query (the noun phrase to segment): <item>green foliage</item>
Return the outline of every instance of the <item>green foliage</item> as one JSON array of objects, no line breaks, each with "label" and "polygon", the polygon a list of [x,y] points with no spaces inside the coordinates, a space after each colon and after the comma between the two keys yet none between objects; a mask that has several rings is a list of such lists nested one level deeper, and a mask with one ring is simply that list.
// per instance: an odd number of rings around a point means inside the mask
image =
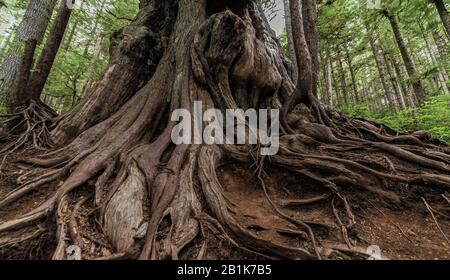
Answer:
[{"label": "green foliage", "polygon": [[413,109],[402,110],[394,114],[387,109],[376,112],[371,112],[367,104],[354,104],[343,109],[343,112],[350,116],[358,116],[384,123],[397,130],[404,132],[409,132],[421,130],[424,130],[429,132],[433,138],[443,141],[450,142],[450,96],[442,96],[430,97],[425,103],[414,111]]},{"label": "green foliage", "polygon": [[[98,79],[105,67],[109,59],[109,38],[114,32],[127,25],[135,16],[138,10],[139,0],[83,0],[82,8],[73,11],[62,43],[43,92],[44,101],[59,112],[64,112],[72,109],[75,104],[80,100],[84,86],[89,81],[94,81]],[[25,0],[6,0],[8,8],[0,9],[0,62],[7,52],[13,49],[13,35],[22,18],[29,1]],[[40,44],[37,49],[35,60],[39,57],[44,44]],[[56,16],[56,8],[52,16],[53,21]],[[100,52],[96,51],[100,42],[101,44]],[[48,36],[50,28],[48,28],[46,36]]]}]

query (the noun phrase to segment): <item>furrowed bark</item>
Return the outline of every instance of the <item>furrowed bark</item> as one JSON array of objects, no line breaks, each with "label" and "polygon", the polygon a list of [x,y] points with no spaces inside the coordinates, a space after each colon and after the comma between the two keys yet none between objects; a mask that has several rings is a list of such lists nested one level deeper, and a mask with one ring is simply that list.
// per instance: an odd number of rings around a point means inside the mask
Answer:
[{"label": "furrowed bark", "polygon": [[58,144],[68,143],[85,130],[104,120],[120,108],[138,89],[142,88],[151,77],[166,47],[167,39],[170,34],[176,12],[174,1],[141,1],[141,8],[136,18],[131,24],[116,32],[111,36],[110,61],[100,79],[81,102],[69,113],[61,117],[52,133],[54,141]]},{"label": "furrowed bark", "polygon": [[[54,7],[57,0],[44,0],[42,1],[30,1],[30,2],[24,15],[23,19],[19,25],[14,39],[12,45],[2,63],[0,67],[0,94],[4,100],[8,100],[10,98],[11,88],[15,80],[15,77],[24,53],[25,44],[31,40],[35,40],[37,44],[40,44],[43,38]],[[13,110],[13,108],[8,108]]]},{"label": "furrowed bark", "polygon": [[49,36],[38,61],[31,76],[28,86],[30,97],[35,100],[39,99],[46,82],[49,75],[58,51],[73,9],[69,9],[64,1],[61,1],[55,20],[50,30]]}]

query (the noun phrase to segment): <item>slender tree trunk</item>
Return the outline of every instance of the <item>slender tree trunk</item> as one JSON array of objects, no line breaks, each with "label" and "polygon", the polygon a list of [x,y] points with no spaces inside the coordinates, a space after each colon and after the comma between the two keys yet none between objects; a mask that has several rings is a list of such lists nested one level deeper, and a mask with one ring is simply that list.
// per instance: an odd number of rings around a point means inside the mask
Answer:
[{"label": "slender tree trunk", "polygon": [[434,3],[438,12],[445,29],[448,37],[450,38],[450,18],[447,10],[443,0],[433,0]]},{"label": "slender tree trunk", "polygon": [[398,106],[402,109],[406,109],[406,104],[398,83],[397,82],[397,78],[393,73],[390,63],[390,59],[386,53],[384,55],[384,59],[388,76],[390,77],[392,87],[394,90]]},{"label": "slender tree trunk", "polygon": [[32,99],[38,100],[41,94],[50,73],[61,43],[68,23],[71,15],[72,9],[68,9],[66,2],[62,0],[56,17],[52,27],[50,31],[49,36],[38,61],[34,69],[33,73],[29,82],[29,93]]},{"label": "slender tree trunk", "polygon": [[379,74],[380,79],[382,84],[385,95],[387,98],[388,102],[387,102],[390,109],[395,112],[395,104],[392,91],[391,90],[388,83],[385,69],[382,60],[380,49],[377,42],[374,38],[370,33],[368,29],[367,31],[367,35],[369,36],[369,42],[374,56]]},{"label": "slender tree trunk", "polygon": [[352,64],[352,59],[349,53],[347,46],[345,48],[346,60],[349,67],[350,72],[352,81],[352,86],[355,98],[355,100],[358,104],[360,101],[360,100],[358,92],[358,87],[356,78],[354,68]]},{"label": "slender tree trunk", "polygon": [[[433,48],[432,48],[426,33],[423,32],[423,37],[427,47],[428,54],[430,58],[432,65],[434,65],[438,67],[438,71],[437,76],[440,86],[439,87],[444,93],[446,95],[450,95],[448,87],[446,83],[445,72],[440,66],[436,58]],[[423,27],[422,30],[424,31]]]},{"label": "slender tree trunk", "polygon": [[297,62],[294,45],[292,31],[292,25],[290,11],[289,4],[289,0],[283,0],[284,9],[285,15],[285,23],[288,42],[289,57],[292,63],[292,76],[293,82],[297,83],[298,79],[298,69]]},{"label": "slender tree trunk", "polygon": [[302,3],[302,13],[304,29],[306,42],[307,42],[312,62],[312,82],[313,92],[314,96],[317,96],[317,82],[318,78],[317,74],[318,64],[318,47],[317,24],[317,15],[316,0],[303,0]]},{"label": "slender tree trunk", "polygon": [[406,82],[405,82],[403,78],[405,74],[404,73],[401,69],[400,63],[396,60],[395,56],[392,56],[391,59],[392,64],[399,83],[401,87],[402,91],[407,103],[409,108],[415,108],[415,104],[414,99],[408,88],[408,86]]},{"label": "slender tree trunk", "polygon": [[326,52],[325,65],[325,72],[324,70],[326,84],[325,82],[326,87],[327,105],[331,108],[333,108],[333,87],[332,68],[332,64],[330,52],[328,48],[327,48]]},{"label": "slender tree trunk", "polygon": [[395,16],[384,10],[384,14],[388,19],[390,23],[399,49],[408,74],[409,78],[412,79],[412,85],[417,99],[421,104],[425,98],[425,92],[422,86],[420,79],[417,75],[415,68],[405,44],[399,28],[397,20]]},{"label": "slender tree trunk", "polygon": [[336,103],[339,108],[342,108],[342,95],[339,91],[339,87],[338,82],[336,76],[336,71],[334,66],[333,68],[333,61],[330,55],[330,64],[332,77],[333,87],[335,89],[336,99]]},{"label": "slender tree trunk", "polygon": [[338,68],[340,79],[341,91],[343,95],[344,99],[344,104],[347,105],[349,104],[349,98],[347,86],[346,75],[343,65],[342,60],[342,55],[340,50],[340,46],[338,45],[336,48],[337,56]]},{"label": "slender tree trunk", "polygon": [[290,11],[291,15],[292,27],[292,32],[294,40],[294,45],[296,56],[298,62],[303,62],[297,64],[298,68],[299,77],[297,83],[297,90],[296,97],[295,101],[293,105],[297,104],[302,99],[308,99],[309,97],[314,95],[313,84],[313,64],[312,59],[306,39],[303,16],[301,10],[301,6],[300,1],[296,0],[289,0]]},{"label": "slender tree trunk", "polygon": [[[40,44],[43,38],[54,7],[57,0],[43,0],[41,1],[30,1],[26,11],[20,24],[19,25],[14,39],[12,45],[2,63],[0,67],[0,96],[2,96],[6,99],[10,98],[11,88],[15,80],[15,76],[22,61],[24,61],[23,56],[27,44],[28,42],[28,52],[30,45],[30,40]],[[15,102],[9,102],[9,104],[13,104]],[[13,110],[15,108],[9,108]]]}]

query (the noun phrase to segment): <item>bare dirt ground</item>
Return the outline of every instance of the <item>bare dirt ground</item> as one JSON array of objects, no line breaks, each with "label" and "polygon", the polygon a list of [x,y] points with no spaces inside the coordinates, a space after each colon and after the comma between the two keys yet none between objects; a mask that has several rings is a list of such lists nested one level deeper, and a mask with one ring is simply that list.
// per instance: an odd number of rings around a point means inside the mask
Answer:
[{"label": "bare dirt ground", "polygon": [[[377,201],[377,197],[369,194],[354,195],[351,204],[356,216],[357,223],[349,234],[355,246],[363,249],[373,245],[379,246],[382,258],[395,259],[450,259],[450,246],[437,227],[431,215],[423,203],[419,200],[403,207],[391,207],[383,202]],[[249,176],[249,167],[236,165],[230,167],[222,168],[219,172],[222,184],[226,191],[228,199],[239,209],[238,213],[247,213],[239,219],[249,228],[260,234],[282,243],[286,242],[292,245],[293,240],[299,245],[307,246],[306,234],[293,234],[297,229],[276,215],[270,207],[263,192],[259,186],[257,180]],[[318,226],[314,229],[320,243],[333,245],[333,240],[342,244],[342,240],[334,240],[331,230],[340,235],[329,206],[330,201],[326,200],[316,204],[283,210],[292,217],[306,221],[316,222]],[[289,174],[274,170],[268,175],[267,186],[271,191],[275,201],[281,206],[283,202],[297,198],[305,199],[318,196],[322,190],[318,189],[304,181],[300,181]],[[450,233],[450,223],[448,218],[436,216],[437,220],[448,237]],[[434,210],[445,204],[441,201],[436,203]],[[292,239],[292,235],[298,235],[296,239]],[[345,256],[337,256],[337,258],[345,258]],[[328,233],[324,228],[329,227]],[[448,210],[442,208],[442,212]],[[320,224],[324,225],[321,230]]]}]

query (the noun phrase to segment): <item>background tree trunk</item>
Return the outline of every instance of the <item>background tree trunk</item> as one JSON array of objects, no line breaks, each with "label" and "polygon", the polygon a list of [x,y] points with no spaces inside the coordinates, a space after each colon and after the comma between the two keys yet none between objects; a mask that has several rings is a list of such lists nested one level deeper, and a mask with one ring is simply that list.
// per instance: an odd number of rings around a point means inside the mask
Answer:
[{"label": "background tree trunk", "polygon": [[[54,7],[57,0],[43,0],[41,1],[30,1],[22,20],[18,27],[13,43],[2,63],[0,67],[0,95],[5,100],[9,99],[12,85],[15,80],[15,76],[20,66],[20,62],[26,60],[22,57],[24,53],[26,47],[27,51],[32,51],[28,48],[33,45],[31,41],[36,41],[37,44],[40,44],[43,38]],[[14,108],[9,108],[10,110],[14,110]],[[14,102],[8,103],[13,105]],[[27,47],[24,46],[28,43]]]},{"label": "background tree trunk", "polygon": [[22,57],[11,91],[11,95],[8,103],[8,107],[11,113],[16,113],[28,106],[31,99],[31,95],[28,94],[27,90],[27,86],[33,62],[34,55],[37,43],[36,39],[31,39],[26,41],[24,51]]},{"label": "background tree trunk", "polygon": [[290,16],[289,0],[283,0],[285,15],[285,21],[287,40],[288,38],[288,43],[289,57],[292,63],[292,78],[295,83],[298,81],[298,69],[297,62],[294,45],[292,31],[291,14]]},{"label": "background tree trunk", "polygon": [[432,0],[434,3],[438,12],[445,29],[448,37],[450,38],[450,18],[447,10],[443,0]]},{"label": "background tree trunk", "polygon": [[345,50],[346,60],[349,67],[350,73],[351,74],[352,86],[356,103],[359,103],[360,101],[358,90],[357,79],[356,81],[355,71],[352,63],[352,59],[348,50],[348,48],[346,45],[344,48]]},{"label": "background tree trunk", "polygon": [[344,98],[344,105],[348,105],[350,100],[349,99],[348,91],[347,86],[346,77],[342,61],[342,55],[340,50],[340,46],[338,45],[336,48],[337,58],[338,68],[340,79],[341,91]]},{"label": "background tree trunk", "polygon": [[330,52],[328,48],[326,50],[325,73],[326,83],[326,87],[327,105],[331,108],[333,108],[333,87],[332,68],[332,64]]},{"label": "background tree trunk", "polygon": [[412,79],[412,84],[417,100],[421,103],[425,100],[425,92],[422,86],[420,79],[417,75],[415,68],[405,44],[399,28],[398,23],[395,16],[384,10],[384,14],[388,19],[391,25],[394,35],[396,41],[399,49],[408,74],[410,79]]},{"label": "background tree trunk", "polygon": [[390,78],[391,83],[392,87],[394,90],[398,107],[398,108],[402,109],[406,109],[406,105],[400,89],[398,83],[396,82],[396,78],[393,73],[390,63],[390,58],[389,60],[388,54],[385,53],[383,57],[385,62],[387,73]]},{"label": "background tree trunk", "polygon": [[317,15],[316,0],[306,0],[302,2],[302,13],[304,29],[305,36],[306,42],[307,42],[312,63],[312,79],[313,95],[317,97],[317,84],[318,76],[317,78],[318,56],[318,48],[317,19]]},{"label": "background tree trunk", "polygon": [[306,40],[304,25],[304,20],[302,14],[302,8],[299,0],[289,0],[290,11],[292,23],[292,31],[294,42],[294,46],[296,54],[297,62],[302,62],[297,64],[299,76],[297,83],[297,88],[291,105],[294,106],[303,100],[310,100],[314,96],[313,83],[313,63],[308,44]]},{"label": "background tree trunk", "polygon": [[367,30],[367,34],[369,37],[369,42],[375,59],[380,78],[383,88],[386,98],[387,96],[388,104],[389,108],[394,112],[395,112],[395,105],[392,92],[387,80],[387,78],[380,51],[378,44],[375,38],[371,35],[369,30]]},{"label": "background tree trunk", "polygon": [[72,10],[68,8],[66,2],[62,0],[52,27],[50,30],[49,36],[38,61],[31,76],[28,87],[29,87],[29,93],[32,99],[39,100],[41,94],[51,70],[65,32],[68,23],[72,12]]}]

